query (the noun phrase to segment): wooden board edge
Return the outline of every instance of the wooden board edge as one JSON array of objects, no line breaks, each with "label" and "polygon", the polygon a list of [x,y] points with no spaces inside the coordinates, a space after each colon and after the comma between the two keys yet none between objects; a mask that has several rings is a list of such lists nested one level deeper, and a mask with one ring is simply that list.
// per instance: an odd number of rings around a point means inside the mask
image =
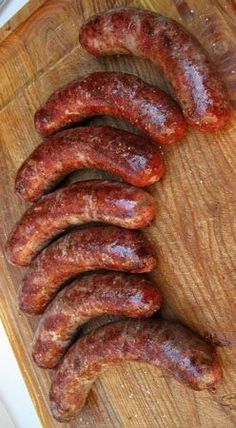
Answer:
[{"label": "wooden board edge", "polygon": [[46,421],[45,413],[44,412],[36,391],[36,386],[34,380],[32,380],[31,376],[28,372],[27,368],[25,364],[25,359],[21,358],[21,354],[25,353],[23,346],[18,341],[16,344],[16,337],[13,329],[8,321],[10,318],[10,314],[6,308],[6,305],[3,305],[2,301],[0,301],[0,317],[2,322],[8,338],[15,357],[21,373],[27,389],[31,398],[36,411],[43,428],[48,428],[48,421]]},{"label": "wooden board edge", "polygon": [[16,28],[27,20],[44,2],[45,4],[45,0],[31,0],[26,4],[8,21],[0,28],[0,43],[4,41],[12,32],[16,30]]}]

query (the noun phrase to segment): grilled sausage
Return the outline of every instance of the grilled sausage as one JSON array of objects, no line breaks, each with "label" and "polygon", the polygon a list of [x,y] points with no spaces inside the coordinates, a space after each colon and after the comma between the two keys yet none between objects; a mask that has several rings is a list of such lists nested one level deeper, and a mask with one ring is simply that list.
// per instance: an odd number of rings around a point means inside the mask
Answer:
[{"label": "grilled sausage", "polygon": [[87,167],[92,168],[97,168],[111,172],[115,174],[134,186],[142,187],[150,185],[157,181],[163,176],[164,170],[164,161],[156,146],[144,138],[130,133],[126,131],[106,126],[101,126],[97,127],[81,127],[64,131],[57,134],[39,145],[23,164],[19,170],[16,178],[15,189],[17,195],[22,199],[32,201],[37,200],[40,196],[51,188],[66,175],[75,170]]},{"label": "grilled sausage", "polygon": [[74,81],[69,84],[52,95],[43,107],[36,113],[35,120],[35,125],[38,132],[45,136],[50,135],[72,123],[84,120],[87,116],[106,114],[112,115],[128,121],[146,134],[152,140],[158,143],[165,144],[173,143],[183,137],[186,129],[184,120],[177,106],[171,98],[158,88],[147,83],[133,75],[129,74],[114,72],[96,72],[79,81]]},{"label": "grilled sausage", "polygon": [[42,197],[39,201],[29,208],[14,228],[7,242],[5,250],[7,258],[13,264],[27,266],[40,250],[44,247],[56,236],[71,226],[95,221],[109,223],[123,227],[132,229],[141,228],[148,225],[154,219],[156,211],[156,205],[152,196],[145,191],[120,182],[104,180],[91,180],[78,182],[66,187],[58,190],[46,196]]},{"label": "grilled sausage", "polygon": [[168,17],[149,11],[129,7],[127,8],[113,9],[94,16],[80,29],[80,43],[89,52],[97,56],[119,54],[131,54],[149,59],[157,66],[171,85],[180,104],[185,117],[189,124],[204,131],[214,132],[223,127],[230,118],[230,110],[223,84],[209,60],[206,53],[198,41],[181,25]]},{"label": "grilled sausage", "polygon": [[29,270],[24,279],[20,293],[19,300],[20,309],[28,313],[35,314],[43,312],[47,305],[52,299],[63,283],[78,274],[89,270],[106,269],[138,273],[151,271],[156,265],[156,260],[153,249],[140,232],[128,230],[113,226],[105,226],[101,227],[92,227],[74,231],[60,238],[54,243],[42,251],[37,258],[33,261]]},{"label": "grilled sausage", "polygon": [[78,340],[69,350],[60,364],[53,378],[50,394],[50,399],[52,414],[59,421],[69,421],[78,415],[84,405],[92,384],[103,371],[111,366],[129,361],[136,361],[145,362],[167,371],[177,380],[196,390],[206,389],[210,391],[214,390],[216,383],[222,378],[222,371],[214,348],[195,335],[184,326],[162,320],[127,320],[103,326]]},{"label": "grilled sausage", "polygon": [[34,337],[33,348],[33,357],[35,362],[40,366],[46,368],[54,368],[57,364],[73,340],[79,328],[90,319],[97,316],[107,314],[125,316],[136,318],[152,316],[160,307],[161,299],[160,294],[156,286],[151,282],[141,275],[118,273],[109,272],[109,273],[87,275],[77,280],[70,285],[66,287],[57,295],[43,315],[40,321]]}]

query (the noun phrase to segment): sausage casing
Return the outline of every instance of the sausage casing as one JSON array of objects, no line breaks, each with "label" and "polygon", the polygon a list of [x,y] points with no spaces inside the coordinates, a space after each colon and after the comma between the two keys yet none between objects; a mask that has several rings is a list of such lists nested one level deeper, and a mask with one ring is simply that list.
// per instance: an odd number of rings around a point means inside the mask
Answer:
[{"label": "sausage casing", "polygon": [[51,188],[66,175],[77,169],[86,168],[98,168],[115,174],[130,184],[140,187],[148,186],[159,180],[163,176],[164,170],[164,162],[157,147],[145,138],[128,132],[123,130],[107,126],[100,126],[94,127],[80,127],[63,131],[48,139],[40,144],[22,165],[17,174],[15,185],[15,193],[22,199],[32,201],[37,200],[40,196]]},{"label": "sausage casing", "polygon": [[85,49],[95,55],[131,54],[149,59],[157,66],[171,85],[180,104],[185,117],[189,124],[202,130],[212,132],[222,128],[230,118],[230,110],[225,90],[220,78],[217,74],[214,65],[210,63],[206,53],[200,43],[182,26],[172,19],[150,11],[127,7],[109,10],[90,18],[80,30],[80,42]]},{"label": "sausage casing", "polygon": [[84,276],[64,288],[53,300],[41,318],[37,329],[34,336],[33,349],[33,357],[35,362],[40,366],[46,368],[54,368],[57,364],[74,338],[80,326],[87,322],[92,318],[106,314],[120,316],[125,316],[135,318],[148,317],[154,314],[160,308],[161,298],[160,294],[156,286],[150,281],[142,275],[113,272],[99,273]]},{"label": "sausage casing", "polygon": [[35,114],[35,125],[38,132],[45,136],[51,135],[60,129],[91,116],[105,114],[115,116],[128,121],[146,134],[152,141],[162,144],[171,144],[181,139],[185,135],[186,129],[185,122],[175,102],[166,94],[158,88],[145,82],[139,78],[130,74],[114,72],[96,72],[79,81],[73,81],[53,94],[42,108]]},{"label": "sausage casing", "polygon": [[13,264],[25,266],[29,264],[39,251],[43,248],[56,236],[68,228],[73,226],[91,222],[101,222],[108,223],[131,229],[141,228],[148,225],[154,219],[156,212],[156,205],[153,197],[145,191],[126,184],[114,181],[104,180],[90,180],[77,182],[56,191],[43,197],[31,207],[26,212],[13,229],[6,244],[5,251],[8,260]]},{"label": "sausage casing", "polygon": [[103,326],[78,340],[69,350],[60,364],[53,378],[50,394],[51,409],[54,417],[59,421],[69,421],[78,415],[84,405],[92,384],[101,373],[111,366],[129,361],[136,361],[145,362],[153,365],[168,372],[177,380],[196,390],[206,389],[210,391],[214,390],[216,383],[222,378],[222,370],[214,348],[182,325],[162,320],[148,319],[150,320],[134,320],[122,321]]},{"label": "sausage casing", "polygon": [[92,270],[104,269],[136,273],[149,272],[156,266],[156,256],[150,244],[139,231],[134,231],[113,226],[97,226],[73,231],[60,238],[40,253],[32,263],[29,270],[24,278],[19,297],[19,305],[21,310],[31,314],[42,313],[62,285],[66,281],[74,277],[80,273]]}]

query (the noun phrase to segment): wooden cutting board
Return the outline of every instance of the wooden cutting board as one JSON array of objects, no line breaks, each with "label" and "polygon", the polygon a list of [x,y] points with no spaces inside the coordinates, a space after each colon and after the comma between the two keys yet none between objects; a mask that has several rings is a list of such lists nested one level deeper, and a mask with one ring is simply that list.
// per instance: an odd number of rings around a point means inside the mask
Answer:
[{"label": "wooden cutting board", "polygon": [[[11,19],[5,23],[0,29],[0,42],[1,42],[5,39],[19,26],[27,20],[27,18],[31,16],[35,10],[39,8],[45,1],[46,0],[29,0],[19,11],[19,12],[10,18]],[[1,7],[0,8],[0,16],[2,11],[8,6],[8,2],[7,2]]]},{"label": "wooden cutting board", "polygon": [[[210,337],[225,347],[218,348],[224,369],[224,379],[215,395],[204,392],[193,392],[160,371],[137,363],[111,369],[97,381],[79,418],[71,424],[57,424],[50,416],[48,404],[48,393],[50,385],[50,373],[39,369],[33,364],[30,354],[31,342],[37,319],[24,317],[17,309],[17,291],[24,271],[6,264],[3,253],[0,260],[0,305],[1,315],[24,376],[44,427],[149,428],[189,428],[232,428],[236,426],[236,381],[235,274],[236,270],[235,221],[236,122],[234,118],[226,130],[216,135],[206,135],[190,129],[187,137],[182,143],[164,150],[168,172],[162,182],[153,186],[150,190],[160,206],[156,222],[145,232],[153,241],[159,256],[159,265],[153,275],[165,298],[163,313],[168,318],[179,320],[203,336]],[[35,111],[55,89],[74,79],[96,70],[118,70],[134,73],[147,81],[168,89],[153,65],[147,61],[129,57],[108,58],[97,60],[81,49],[78,40],[78,31],[83,21],[96,12],[115,6],[131,4],[151,9],[178,19],[200,38],[214,60],[228,87],[233,107],[236,105],[236,62],[235,13],[234,2],[197,0],[191,2],[164,0],[122,1],[102,0],[64,1],[48,0],[22,25],[0,45],[0,169],[1,183],[0,187],[1,207],[0,236],[2,252],[4,243],[11,228],[26,208],[26,204],[18,200],[13,191],[16,170],[41,139],[34,130],[33,117]],[[114,119],[100,118],[91,122],[115,124],[132,130],[126,123]],[[107,176],[97,172],[85,171],[76,175],[80,179]]]}]

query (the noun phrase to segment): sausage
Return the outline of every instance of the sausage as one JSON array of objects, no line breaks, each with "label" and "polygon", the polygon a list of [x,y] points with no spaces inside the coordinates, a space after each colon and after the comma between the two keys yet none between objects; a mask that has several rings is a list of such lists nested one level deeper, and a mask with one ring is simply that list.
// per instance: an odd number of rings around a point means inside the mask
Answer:
[{"label": "sausage", "polygon": [[230,118],[230,109],[225,90],[219,76],[207,56],[206,52],[195,37],[191,34],[181,25],[172,19],[150,11],[128,7],[109,10],[94,16],[85,23],[80,32],[80,43],[90,53],[97,56],[120,54],[131,54],[149,59],[158,67],[172,87],[186,119],[190,125],[204,131],[213,132],[223,128]]},{"label": "sausage", "polygon": [[91,168],[99,168],[113,173],[134,186],[142,187],[150,185],[157,181],[163,176],[164,170],[164,161],[156,146],[143,137],[137,136],[123,130],[105,126],[97,127],[81,127],[60,132],[38,146],[35,150],[22,165],[17,174],[15,185],[16,194],[22,199],[30,201],[35,201],[44,193],[50,189],[66,175],[77,169],[88,167]]},{"label": "sausage", "polygon": [[158,88],[147,83],[135,76],[130,74],[114,72],[95,72],[80,80],[71,82],[65,87],[60,89],[52,95],[46,103],[35,115],[35,122],[36,130],[44,136],[48,136],[65,127],[73,123],[81,121],[90,116],[108,114],[128,121],[146,134],[152,141],[162,144],[169,144],[174,142],[183,138],[186,132],[186,127],[185,122],[176,104],[171,98]]},{"label": "sausage", "polygon": [[53,378],[50,393],[50,406],[54,418],[61,422],[70,420],[76,417],[84,405],[89,392],[93,383],[100,374],[113,365],[133,361],[145,362],[164,370],[171,374],[174,378],[195,390],[206,390],[213,391],[217,382],[222,378],[222,370],[214,348],[182,325],[162,320],[130,320],[117,322],[103,326],[79,339],[69,350],[60,364]]},{"label": "sausage", "polygon": [[41,252],[32,263],[28,272],[23,280],[19,298],[19,305],[20,309],[30,314],[42,313],[64,282],[80,273],[92,270],[103,269],[114,270],[138,273],[148,272],[155,268],[156,264],[156,256],[150,244],[139,231],[134,231],[113,226],[97,226],[73,231],[62,237]]},{"label": "sausage", "polygon": [[156,205],[153,197],[145,191],[120,182],[104,180],[90,180],[86,181],[77,182],[67,187],[58,190],[48,195],[43,197],[31,207],[27,211],[13,229],[5,247],[5,251],[8,261],[13,264],[25,266],[29,264],[39,251],[43,248],[56,236],[71,226],[95,221],[109,223],[131,229],[141,228],[151,223],[155,216],[156,212]]},{"label": "sausage", "polygon": [[160,308],[161,298],[160,294],[156,286],[142,275],[133,274],[115,273],[110,272],[108,273],[87,275],[77,280],[70,285],[66,287],[57,295],[43,315],[40,321],[34,337],[32,354],[35,362],[40,366],[46,368],[54,368],[57,364],[73,340],[80,326],[81,326],[92,318],[103,314],[132,317],[135,318],[148,317],[154,314]]}]

